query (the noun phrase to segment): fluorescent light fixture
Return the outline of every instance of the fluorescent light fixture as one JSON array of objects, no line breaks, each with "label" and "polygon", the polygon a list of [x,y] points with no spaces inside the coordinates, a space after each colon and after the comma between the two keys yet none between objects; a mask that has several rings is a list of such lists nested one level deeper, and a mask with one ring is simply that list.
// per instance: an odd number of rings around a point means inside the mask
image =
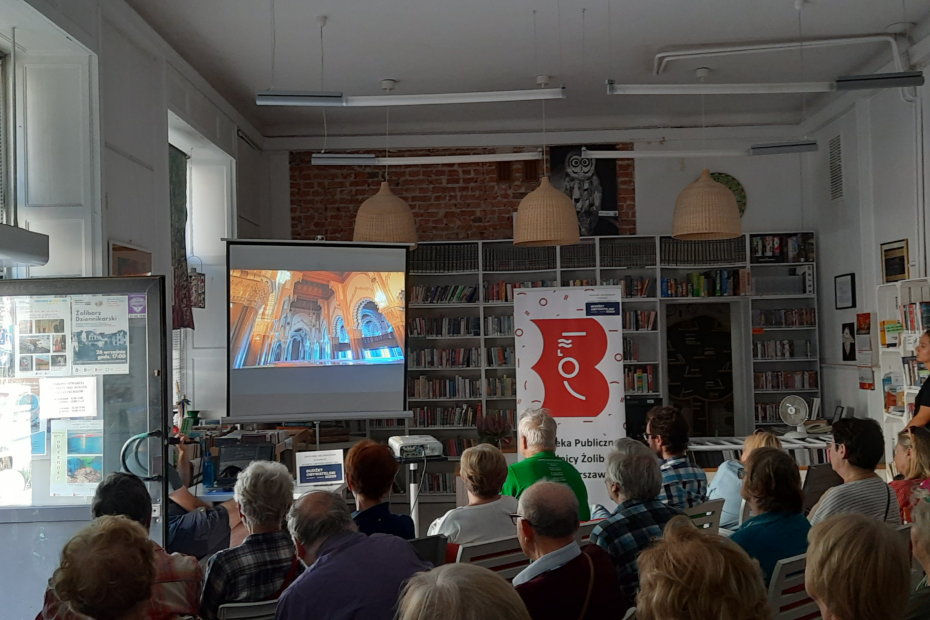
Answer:
[{"label": "fluorescent light fixture", "polygon": [[836,89],[841,91],[850,90],[864,90],[903,87],[918,87],[924,85],[925,81],[922,71],[909,71],[905,72],[884,73],[865,75],[841,76],[836,79]]},{"label": "fluorescent light fixture", "polygon": [[400,95],[350,96],[335,92],[265,92],[256,94],[256,105],[271,106],[328,107],[380,107],[463,104],[548,100],[565,98],[565,87],[520,90],[455,93]]},{"label": "fluorescent light fixture", "polygon": [[739,150],[719,150],[697,151],[663,151],[659,150],[643,151],[592,151],[582,148],[582,157],[593,159],[652,159],[675,158],[708,157],[724,157],[747,156],[749,152],[745,149]]},{"label": "fluorescent light fixture", "polygon": [[612,95],[740,95],[765,94],[814,93],[825,93],[837,90],[837,85],[832,82],[780,83],[713,84],[704,83],[698,84],[616,84],[608,79],[607,84],[607,94]]},{"label": "fluorescent light fixture", "polygon": [[506,153],[471,155],[433,156],[403,157],[378,157],[373,154],[332,154],[325,153],[312,154],[311,165],[388,166],[431,165],[468,163],[485,163],[492,162],[542,160],[542,150],[527,152]]},{"label": "fluorescent light fixture", "polygon": [[265,91],[256,94],[256,105],[263,106],[326,107],[344,107],[343,92],[310,92],[288,91]]},{"label": "fluorescent light fixture", "polygon": [[818,151],[818,143],[813,140],[804,140],[800,141],[752,145],[749,150],[749,154],[753,156],[811,152]]}]

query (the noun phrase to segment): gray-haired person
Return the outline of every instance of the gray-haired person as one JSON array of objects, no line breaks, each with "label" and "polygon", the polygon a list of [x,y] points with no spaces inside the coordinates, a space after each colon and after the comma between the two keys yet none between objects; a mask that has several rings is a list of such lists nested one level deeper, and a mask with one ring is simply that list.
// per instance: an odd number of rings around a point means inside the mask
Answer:
[{"label": "gray-haired person", "polygon": [[613,452],[607,460],[606,482],[611,499],[618,504],[611,516],[599,523],[592,532],[590,541],[606,550],[612,558],[622,591],[630,607],[634,604],[639,585],[637,557],[654,539],[661,537],[664,527],[673,517],[682,514],[679,510],[668,506],[657,500],[662,486],[662,475],[659,462],[655,455],[635,449],[628,453]]},{"label": "gray-haired person", "polygon": [[[655,456],[653,451],[643,443],[631,437],[623,437],[614,441],[614,452],[618,453],[622,456],[626,456],[632,454],[641,454]],[[591,519],[594,520],[606,519],[612,514],[611,510],[601,504],[596,504],[591,506]]]},{"label": "gray-haired person", "polygon": [[321,491],[307,493],[295,502],[288,516],[288,526],[299,556],[308,569],[280,597],[275,620],[296,620],[322,618],[329,620],[346,620],[358,618],[369,620],[393,620],[403,584],[416,573],[431,569],[432,565],[419,559],[410,544],[404,539],[388,534],[374,534],[367,536],[358,531],[349,508],[341,495]]}]

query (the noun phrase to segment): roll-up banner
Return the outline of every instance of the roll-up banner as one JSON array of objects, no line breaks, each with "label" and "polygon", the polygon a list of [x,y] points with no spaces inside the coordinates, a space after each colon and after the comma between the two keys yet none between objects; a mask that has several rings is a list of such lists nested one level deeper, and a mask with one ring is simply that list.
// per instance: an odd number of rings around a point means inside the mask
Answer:
[{"label": "roll-up banner", "polygon": [[620,289],[579,288],[517,289],[514,296],[517,396],[517,410],[542,407],[548,409],[559,425],[557,454],[575,466],[585,480],[590,503],[610,504],[604,478],[607,458],[616,439],[625,436],[625,411],[623,385],[623,349],[621,299]]}]

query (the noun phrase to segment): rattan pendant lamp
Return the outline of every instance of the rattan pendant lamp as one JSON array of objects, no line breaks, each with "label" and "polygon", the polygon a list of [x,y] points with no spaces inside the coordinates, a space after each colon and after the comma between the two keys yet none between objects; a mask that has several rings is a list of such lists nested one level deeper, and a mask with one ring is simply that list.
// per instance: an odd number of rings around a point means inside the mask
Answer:
[{"label": "rattan pendant lamp", "polygon": [[[389,188],[387,166],[385,166],[385,179],[381,184],[379,191],[360,205],[356,218],[353,237],[353,241],[360,242],[417,243],[418,237],[414,216],[408,204],[392,192]],[[389,93],[394,88],[395,80],[382,80],[382,89]],[[386,149],[385,158],[388,158],[388,144],[389,108],[386,108]]]}]

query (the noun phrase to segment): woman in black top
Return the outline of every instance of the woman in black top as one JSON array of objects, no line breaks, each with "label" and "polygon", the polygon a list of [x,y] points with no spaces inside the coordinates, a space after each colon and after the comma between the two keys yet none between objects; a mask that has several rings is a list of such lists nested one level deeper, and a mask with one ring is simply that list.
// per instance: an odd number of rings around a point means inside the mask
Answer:
[{"label": "woman in black top", "polygon": [[[915,414],[907,427],[920,426],[928,426],[930,423],[930,380],[925,380],[915,400]],[[925,365],[925,367],[930,368],[930,331],[926,331],[921,337],[915,351],[917,361]]]}]

